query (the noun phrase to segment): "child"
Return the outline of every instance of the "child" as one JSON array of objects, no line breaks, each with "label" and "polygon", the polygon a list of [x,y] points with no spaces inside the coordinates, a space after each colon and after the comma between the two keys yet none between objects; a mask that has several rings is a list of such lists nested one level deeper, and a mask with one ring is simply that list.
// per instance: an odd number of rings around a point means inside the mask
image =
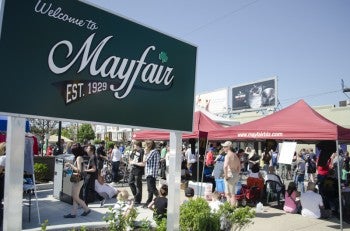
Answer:
[{"label": "child", "polygon": [[219,192],[215,191],[212,194],[212,200],[213,201],[209,202],[210,209],[211,207],[211,212],[214,213],[218,211],[220,207],[221,204],[222,206],[222,203],[220,199],[221,199],[221,196]]},{"label": "child", "polygon": [[194,196],[194,189],[191,187],[187,187],[185,190],[185,195],[188,200],[186,200],[182,203],[187,203],[189,199],[190,201]]},{"label": "child", "polygon": [[162,185],[159,191],[159,194],[160,196],[156,198],[149,204],[148,208],[153,209],[154,209],[153,218],[156,220],[160,220],[167,217],[167,208],[168,200],[166,197],[168,194],[168,186],[166,185]]},{"label": "child", "polygon": [[125,217],[127,217],[132,209],[133,209],[133,202],[131,202],[128,200],[129,196],[129,193],[124,189],[120,191],[117,197],[117,201],[113,208],[116,212],[116,216],[117,218],[121,215]]}]

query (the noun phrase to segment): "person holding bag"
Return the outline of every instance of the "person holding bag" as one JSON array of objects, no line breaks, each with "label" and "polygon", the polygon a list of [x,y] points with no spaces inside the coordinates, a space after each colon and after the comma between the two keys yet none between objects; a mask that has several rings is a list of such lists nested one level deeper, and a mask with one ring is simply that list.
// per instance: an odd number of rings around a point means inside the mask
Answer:
[{"label": "person holding bag", "polygon": [[72,145],[72,152],[75,156],[74,160],[74,164],[68,163],[66,163],[66,167],[70,167],[73,171],[73,173],[71,178],[72,186],[72,193],[71,193],[73,201],[73,205],[70,213],[66,215],[64,215],[64,218],[75,218],[76,216],[77,211],[78,207],[78,203],[84,210],[84,212],[80,215],[83,216],[87,216],[91,211],[86,204],[81,198],[80,200],[79,194],[83,184],[83,180],[82,175],[84,169],[83,166],[83,157],[84,151],[82,147],[81,147],[79,143]]}]

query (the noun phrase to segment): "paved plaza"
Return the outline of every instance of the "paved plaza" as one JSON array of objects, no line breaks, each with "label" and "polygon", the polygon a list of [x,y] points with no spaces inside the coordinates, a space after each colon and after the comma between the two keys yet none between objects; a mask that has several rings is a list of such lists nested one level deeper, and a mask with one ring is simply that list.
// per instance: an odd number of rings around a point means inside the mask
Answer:
[{"label": "paved plaza", "polygon": [[[36,199],[33,197],[29,223],[29,208],[26,203],[24,203],[23,212],[23,230],[41,230],[41,224],[46,220],[48,220],[47,230],[72,230],[75,226],[75,228],[84,226],[89,227],[93,226],[95,227],[107,225],[105,221],[103,221],[103,217],[108,209],[108,207],[114,205],[115,199],[107,200],[104,208],[100,208],[99,201],[89,205],[92,211],[87,217],[78,216],[73,219],[66,219],[62,216],[70,212],[71,205],[56,199],[53,196],[53,190],[49,188],[49,189],[38,190],[38,202],[41,221],[39,223],[36,203]],[[282,210],[274,207],[272,202],[271,206],[265,206],[263,213],[257,213],[254,219],[254,224],[251,225],[245,230],[250,231],[271,231],[280,230],[286,231],[299,230],[312,231],[335,230],[339,230],[339,220],[335,219],[335,218],[327,220],[305,218],[298,214],[287,214]],[[145,218],[152,220],[152,210],[137,207],[138,213],[139,213],[138,220],[141,220]],[[145,201],[147,194],[145,182],[143,188],[143,201]],[[350,224],[344,223],[344,230],[350,230]],[[130,191],[128,186],[126,184],[122,187]],[[182,192],[181,199],[185,198]],[[80,208],[79,213],[83,212]]]}]

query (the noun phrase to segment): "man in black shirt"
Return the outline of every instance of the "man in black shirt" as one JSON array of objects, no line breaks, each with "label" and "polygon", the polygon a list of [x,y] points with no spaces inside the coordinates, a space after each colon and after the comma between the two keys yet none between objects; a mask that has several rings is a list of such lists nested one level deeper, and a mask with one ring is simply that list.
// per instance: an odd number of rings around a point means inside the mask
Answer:
[{"label": "man in black shirt", "polygon": [[129,176],[129,180],[128,182],[131,190],[134,196],[135,202],[134,200],[134,205],[140,205],[142,198],[142,176],[144,173],[144,164],[143,160],[144,156],[144,151],[142,148],[142,142],[140,141],[136,141],[134,145],[134,149],[131,155],[130,156],[130,161],[131,171]]}]

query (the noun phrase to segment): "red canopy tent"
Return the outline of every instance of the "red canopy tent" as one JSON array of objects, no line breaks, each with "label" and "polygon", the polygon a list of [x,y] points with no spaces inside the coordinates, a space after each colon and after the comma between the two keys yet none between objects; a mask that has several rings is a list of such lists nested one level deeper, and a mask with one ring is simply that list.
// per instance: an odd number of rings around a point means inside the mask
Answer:
[{"label": "red canopy tent", "polygon": [[220,129],[221,130],[210,131],[208,135],[208,140],[223,140],[227,139],[238,140],[260,140],[264,139],[287,140],[310,140],[314,141],[327,140],[350,141],[350,129],[344,128],[325,118],[314,110],[303,100],[299,100],[298,102],[288,107],[263,118],[243,124]]},{"label": "red canopy tent", "polygon": [[[228,139],[235,140],[263,140],[267,139],[282,140],[302,140],[315,142],[316,141],[336,141],[336,147],[338,153],[338,141],[345,142],[350,142],[350,129],[345,128],[327,119],[318,113],[302,100],[299,100],[298,102],[284,109],[263,118],[251,122],[214,131],[210,131],[208,134],[208,140],[224,140]],[[340,221],[342,227],[342,212],[340,180],[340,172],[338,172],[338,187],[339,195]],[[339,165],[339,158],[338,160],[338,167]]]},{"label": "red canopy tent", "polygon": [[[192,133],[184,134],[182,136],[183,139],[198,138],[199,135],[199,131],[207,132],[211,130],[215,130],[222,129],[223,127],[217,123],[210,119],[210,118],[200,111],[196,111],[194,114],[193,131]],[[143,130],[141,131],[137,131],[133,133],[133,139],[138,140],[169,140],[170,137],[169,132],[156,130]]]}]

